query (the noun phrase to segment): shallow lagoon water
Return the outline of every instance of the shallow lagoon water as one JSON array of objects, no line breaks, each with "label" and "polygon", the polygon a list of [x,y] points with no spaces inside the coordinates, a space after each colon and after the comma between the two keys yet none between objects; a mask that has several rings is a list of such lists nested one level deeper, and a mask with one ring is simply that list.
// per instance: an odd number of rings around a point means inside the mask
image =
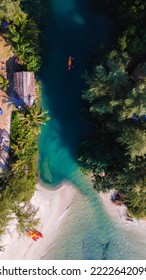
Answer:
[{"label": "shallow lagoon water", "polygon": [[[49,15],[44,22],[42,33],[43,62],[41,74],[41,78],[43,86],[43,105],[49,112],[51,119],[46,126],[43,126],[39,142],[39,170],[41,179],[51,187],[55,187],[63,181],[67,180],[72,182],[80,191],[81,195],[77,197],[73,205],[64,227],[60,232],[58,240],[49,250],[44,259],[142,259],[146,258],[146,253],[136,249],[142,247],[142,243],[135,246],[137,239],[129,234],[113,223],[106,213],[99,199],[97,194],[93,189],[90,178],[82,174],[76,161],[76,150],[81,140],[87,135],[90,128],[89,124],[85,122],[83,115],[81,112],[82,106],[81,96],[84,89],[84,80],[80,77],[85,70],[87,65],[87,60],[92,52],[96,50],[100,43],[106,44],[110,44],[110,30],[111,24],[104,16],[94,14],[90,8],[89,1],[85,0],[46,0],[46,6]],[[70,72],[67,69],[67,57],[70,55],[74,57],[73,66]]]}]

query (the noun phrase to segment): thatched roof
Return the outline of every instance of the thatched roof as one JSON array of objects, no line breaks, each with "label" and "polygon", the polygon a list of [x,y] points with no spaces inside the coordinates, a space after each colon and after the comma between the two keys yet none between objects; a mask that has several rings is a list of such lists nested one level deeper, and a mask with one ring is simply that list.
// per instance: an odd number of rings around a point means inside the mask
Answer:
[{"label": "thatched roof", "polygon": [[27,72],[23,71],[21,72],[15,72],[14,75],[14,89],[20,100],[21,106],[24,102],[25,105],[29,106],[34,104],[36,95],[35,94],[35,79],[34,72]]}]

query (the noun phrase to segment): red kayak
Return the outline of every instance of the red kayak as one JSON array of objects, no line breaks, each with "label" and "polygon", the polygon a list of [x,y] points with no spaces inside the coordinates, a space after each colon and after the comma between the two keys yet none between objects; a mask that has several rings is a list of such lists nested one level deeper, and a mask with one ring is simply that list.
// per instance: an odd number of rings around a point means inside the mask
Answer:
[{"label": "red kayak", "polygon": [[68,71],[70,71],[72,66],[72,57],[70,55],[68,58]]}]

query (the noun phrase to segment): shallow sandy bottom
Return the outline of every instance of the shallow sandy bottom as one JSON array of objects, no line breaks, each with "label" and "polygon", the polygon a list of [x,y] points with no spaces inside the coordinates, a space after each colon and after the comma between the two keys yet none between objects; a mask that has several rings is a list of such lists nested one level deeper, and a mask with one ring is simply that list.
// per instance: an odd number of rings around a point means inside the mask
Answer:
[{"label": "shallow sandy bottom", "polygon": [[[19,236],[16,230],[16,221],[12,221],[8,228],[7,228],[5,236],[1,240],[3,245],[5,245],[5,251],[0,253],[0,260],[35,260],[44,259],[45,256],[49,249],[52,250],[62,233],[63,229],[68,220],[68,218],[72,212],[76,201],[79,196],[79,191],[72,185],[68,182],[64,182],[55,190],[51,190],[43,186],[39,183],[36,187],[36,191],[31,201],[35,208],[39,208],[37,215],[40,219],[40,224],[36,229],[43,233],[44,238],[37,241],[33,241],[30,237],[23,235]],[[145,237],[146,229],[146,221],[142,220],[133,219],[133,221],[127,221],[125,217],[126,206],[118,206],[114,204],[111,200],[111,192],[105,194],[101,193],[100,196],[101,201],[107,213],[116,226],[125,234],[129,236],[133,244],[135,244],[134,249],[132,246],[132,251],[134,250],[135,257],[139,251],[138,259],[145,259],[145,251],[146,241]]]},{"label": "shallow sandy bottom", "polygon": [[66,217],[69,212],[74,199],[78,192],[71,184],[65,182],[56,190],[50,190],[44,187],[39,183],[36,187],[36,191],[31,201],[34,206],[39,209],[37,215],[41,220],[40,224],[37,229],[42,232],[44,238],[37,241],[33,241],[30,237],[23,235],[19,236],[16,230],[16,221],[12,222],[6,232],[6,234],[1,240],[3,245],[5,245],[5,251],[0,253],[0,259],[3,260],[30,260],[28,259],[35,260],[42,259],[47,251],[53,244],[60,232]]}]

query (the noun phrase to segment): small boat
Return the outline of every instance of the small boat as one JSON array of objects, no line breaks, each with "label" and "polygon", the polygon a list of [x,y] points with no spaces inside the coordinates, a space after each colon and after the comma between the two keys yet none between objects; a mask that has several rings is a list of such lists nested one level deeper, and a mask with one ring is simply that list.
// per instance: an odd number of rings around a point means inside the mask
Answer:
[{"label": "small boat", "polygon": [[70,71],[72,66],[72,57],[70,55],[68,58],[68,71]]}]

